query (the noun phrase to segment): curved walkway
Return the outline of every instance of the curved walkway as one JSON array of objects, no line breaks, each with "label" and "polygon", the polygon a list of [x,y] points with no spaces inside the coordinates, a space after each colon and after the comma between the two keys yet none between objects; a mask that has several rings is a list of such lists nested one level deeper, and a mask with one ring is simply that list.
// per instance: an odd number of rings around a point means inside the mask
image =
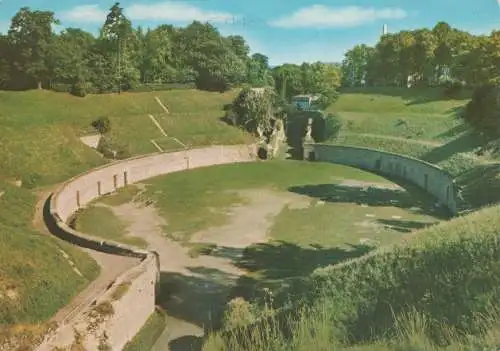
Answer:
[{"label": "curved walkway", "polygon": [[[108,192],[113,183],[117,186],[116,171],[126,177],[119,182],[118,187],[128,183],[133,183],[162,174],[215,164],[241,162],[247,162],[255,159],[255,151],[253,146],[243,145],[225,146],[217,146],[191,150],[181,153],[168,153],[147,155],[104,166],[74,178],[68,182],[57,193],[58,197],[63,191],[62,201],[51,200],[49,195],[54,189],[47,189],[41,193],[33,222],[37,228],[46,233],[50,232],[50,220],[56,220],[58,229],[77,237],[86,237],[86,235],[79,233],[59,226],[60,217],[67,219],[74,210],[74,204],[81,202],[79,192],[83,190],[87,197],[81,204],[87,204],[89,200],[103,193]],[[68,327],[81,318],[90,305],[106,291],[117,277],[138,264],[138,259],[84,249],[89,253],[101,267],[101,273],[98,279],[93,282],[67,305],[54,316],[53,320],[65,325],[62,339],[59,331],[39,348],[44,350],[57,345],[60,339],[66,340],[70,339]],[[176,264],[179,254],[186,254],[177,242],[165,245],[163,237],[149,235],[149,244],[152,249],[161,248],[165,253],[163,257],[167,263]],[[236,276],[242,274],[233,267],[228,266],[228,273]],[[205,259],[200,259],[198,267],[207,267]],[[155,228],[145,228],[144,236],[150,234]],[[187,273],[176,267],[173,272]],[[105,246],[115,244],[106,242]],[[87,235],[87,240],[94,240]],[[120,322],[127,323],[122,318]],[[50,209],[51,204],[56,207]],[[65,204],[71,204],[68,208]],[[122,340],[124,335],[119,336]]]}]

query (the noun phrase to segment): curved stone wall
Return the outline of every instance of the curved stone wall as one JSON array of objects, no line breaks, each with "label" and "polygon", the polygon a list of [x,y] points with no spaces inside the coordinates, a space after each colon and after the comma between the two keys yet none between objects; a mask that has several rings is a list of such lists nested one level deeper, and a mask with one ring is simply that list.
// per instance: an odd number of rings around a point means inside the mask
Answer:
[{"label": "curved stone wall", "polygon": [[442,204],[446,206],[453,215],[457,215],[457,197],[452,176],[440,168],[430,163],[415,158],[367,148],[339,145],[306,143],[304,145],[304,158],[342,164],[376,172],[382,175],[402,179],[416,185],[433,196]]},{"label": "curved stone wall", "polygon": [[[114,312],[103,321],[97,331],[106,331],[107,343],[117,350],[122,348],[140,329],[154,311],[159,275],[159,261],[157,253],[109,241],[75,231],[67,225],[67,221],[80,209],[99,197],[112,192],[124,186],[157,176],[179,171],[207,166],[243,162],[250,162],[256,160],[255,146],[216,146],[166,153],[150,154],[112,163],[77,176],[64,183],[48,200],[48,219],[47,223],[55,234],[68,241],[80,246],[118,255],[134,256],[140,259],[141,263],[123,274],[95,300],[82,307],[82,311],[86,310],[79,318],[60,326],[55,332],[48,336],[38,350],[51,350],[57,346],[66,346],[74,340],[67,338],[74,327],[81,327],[91,316],[88,306],[111,301],[110,294],[123,283],[129,287],[118,301],[112,301]],[[96,331],[85,338],[85,346],[91,349],[97,349],[100,336]]]}]

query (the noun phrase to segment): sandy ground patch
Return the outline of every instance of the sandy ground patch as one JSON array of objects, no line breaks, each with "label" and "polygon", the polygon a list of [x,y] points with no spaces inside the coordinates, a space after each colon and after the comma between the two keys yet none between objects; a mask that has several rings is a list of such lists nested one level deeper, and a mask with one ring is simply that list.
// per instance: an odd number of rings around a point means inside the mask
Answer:
[{"label": "sandy ground patch", "polygon": [[230,222],[223,226],[211,228],[194,234],[190,242],[207,243],[214,243],[220,246],[225,246],[235,248],[244,248],[253,244],[267,241],[266,235],[273,222],[273,218],[278,215],[285,206],[294,209],[306,208],[310,205],[311,201],[308,197],[290,193],[282,193],[264,189],[248,190],[237,192],[240,196],[248,200],[246,204],[233,207],[228,214],[230,217]]}]

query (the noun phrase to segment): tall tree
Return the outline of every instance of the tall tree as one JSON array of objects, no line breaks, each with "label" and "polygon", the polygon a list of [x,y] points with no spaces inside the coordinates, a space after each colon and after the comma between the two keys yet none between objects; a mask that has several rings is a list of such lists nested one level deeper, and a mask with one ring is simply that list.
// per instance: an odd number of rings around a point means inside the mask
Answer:
[{"label": "tall tree", "polygon": [[38,88],[42,89],[43,81],[51,79],[53,66],[52,59],[53,53],[52,46],[54,39],[54,34],[52,30],[52,25],[60,23],[56,19],[53,12],[49,11],[33,11],[26,7],[22,7],[12,19],[10,28],[8,32],[8,39],[13,46],[15,54],[14,63],[19,70],[24,72],[32,78],[36,83]]},{"label": "tall tree", "polygon": [[72,84],[89,81],[91,77],[91,73],[89,68],[90,54],[92,48],[95,44],[95,38],[89,33],[77,28],[67,28],[60,33],[56,38],[53,45],[54,73],[53,78],[59,81],[66,82]]},{"label": "tall tree", "polygon": [[106,59],[111,61],[111,65],[116,73],[115,79],[119,92],[124,88],[129,88],[137,84],[140,78],[140,73],[138,67],[138,52],[136,51],[139,47],[137,33],[133,30],[132,25],[129,19],[125,17],[123,10],[117,1],[110,9],[105,22],[101,30],[100,38],[101,42],[101,52]]},{"label": "tall tree", "polygon": [[354,47],[346,52],[342,65],[342,77],[344,86],[361,86],[365,84],[368,74],[368,65],[374,53],[374,49],[364,44],[354,46]]}]

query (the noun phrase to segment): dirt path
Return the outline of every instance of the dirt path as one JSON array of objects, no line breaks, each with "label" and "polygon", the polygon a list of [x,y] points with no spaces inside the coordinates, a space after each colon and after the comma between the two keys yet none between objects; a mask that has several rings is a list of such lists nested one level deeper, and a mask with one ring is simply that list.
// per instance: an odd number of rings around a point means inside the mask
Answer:
[{"label": "dirt path", "polygon": [[241,257],[244,248],[252,244],[267,241],[266,234],[272,223],[272,219],[286,206],[308,206],[310,201],[300,195],[276,193],[269,190],[251,190],[240,193],[249,200],[246,204],[233,207],[230,212],[230,221],[226,225],[216,228],[211,228],[195,234],[191,242],[216,243],[220,247],[210,256],[190,257],[188,248],[166,237],[163,229],[167,222],[159,216],[155,207],[133,202],[114,207],[110,207],[116,215],[128,224],[128,234],[145,239],[150,247],[159,253],[161,267],[162,293],[168,295],[163,297],[163,303],[168,315],[168,326],[155,344],[153,351],[176,350],[190,350],[198,344],[206,329],[214,325],[227,301],[228,295],[240,276],[246,273],[233,264]]}]

